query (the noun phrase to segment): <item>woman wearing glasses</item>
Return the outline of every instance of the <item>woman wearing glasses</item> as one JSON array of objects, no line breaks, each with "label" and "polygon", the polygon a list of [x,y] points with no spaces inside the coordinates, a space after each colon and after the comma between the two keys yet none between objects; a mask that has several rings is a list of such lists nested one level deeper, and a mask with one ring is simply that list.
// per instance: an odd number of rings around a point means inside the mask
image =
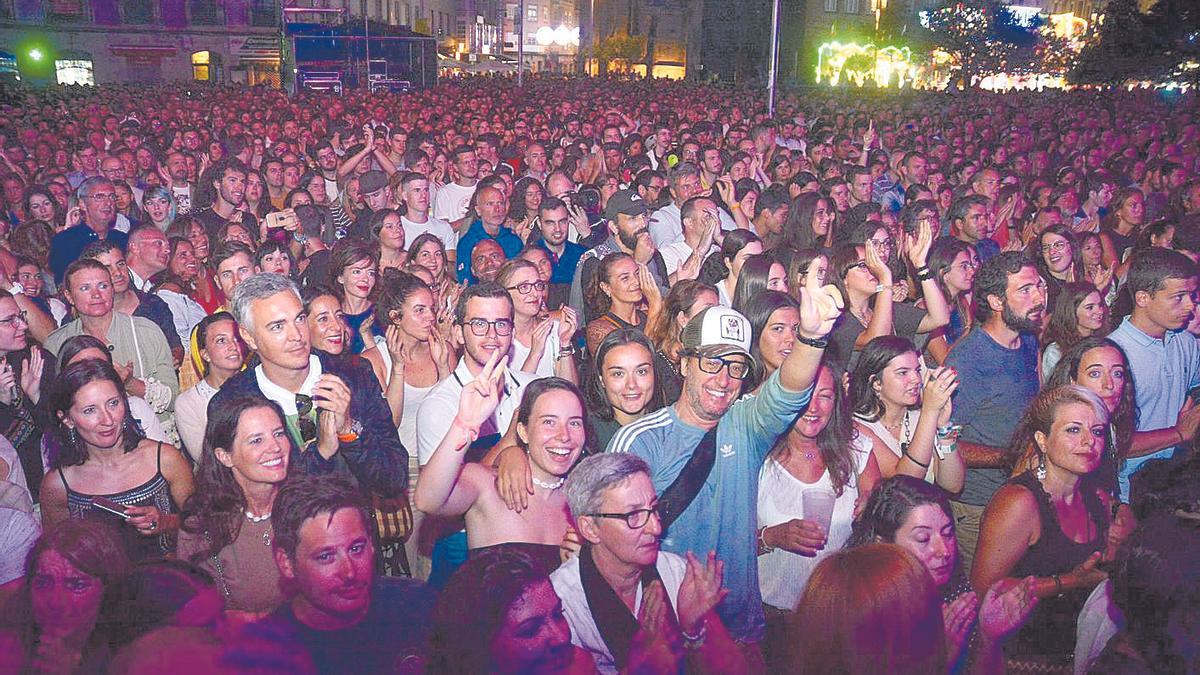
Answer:
[{"label": "woman wearing glasses", "polygon": [[514,327],[509,365],[513,369],[543,377],[557,376],[578,385],[578,376],[574,358],[575,350],[571,341],[577,327],[574,310],[566,306],[562,307],[562,321],[551,318],[546,310],[547,284],[541,280],[536,265],[524,259],[515,259],[503,264],[497,275],[497,282],[508,291],[514,307]]},{"label": "woman wearing glasses", "polygon": [[1084,272],[1081,251],[1071,230],[1064,225],[1056,224],[1047,227],[1031,244],[1031,253],[1038,271],[1047,284],[1047,307],[1053,307],[1060,291],[1066,284],[1084,280]]},{"label": "woman wearing glasses", "polygon": [[931,350],[940,336],[945,344],[941,347],[948,353],[950,347],[968,331],[973,324],[973,287],[975,275],[979,265],[979,258],[973,246],[954,238],[944,237],[937,240],[932,247],[929,258],[929,267],[950,309],[949,322],[930,343]]},{"label": "woman wearing glasses", "polygon": [[[571,629],[572,642],[592,656],[599,673],[616,673],[630,667],[631,653],[636,657],[635,634],[641,628],[644,637],[654,636],[666,643],[668,634],[655,631],[656,625],[672,615],[678,625],[678,635],[689,649],[673,651],[663,645],[662,651],[672,656],[671,667],[663,667],[660,672],[679,672],[685,656],[692,669],[707,672],[740,672],[746,667],[739,651],[714,609],[724,595],[721,590],[723,564],[710,552],[706,561],[690,554],[687,558],[659,550],[664,527],[658,512],[658,500],[648,464],[630,453],[604,453],[586,458],[572,472],[565,487],[568,503],[582,538],[589,544],[549,576]],[[640,640],[643,649],[650,641]]]}]

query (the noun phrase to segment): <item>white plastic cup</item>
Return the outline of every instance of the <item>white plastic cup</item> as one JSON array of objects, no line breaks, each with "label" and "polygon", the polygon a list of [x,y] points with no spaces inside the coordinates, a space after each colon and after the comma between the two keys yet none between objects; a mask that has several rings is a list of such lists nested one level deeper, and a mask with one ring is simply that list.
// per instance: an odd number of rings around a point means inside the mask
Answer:
[{"label": "white plastic cup", "polygon": [[836,499],[836,495],[830,491],[822,489],[806,489],[801,493],[803,514],[803,519],[813,522],[821,526],[827,536],[829,532]]}]

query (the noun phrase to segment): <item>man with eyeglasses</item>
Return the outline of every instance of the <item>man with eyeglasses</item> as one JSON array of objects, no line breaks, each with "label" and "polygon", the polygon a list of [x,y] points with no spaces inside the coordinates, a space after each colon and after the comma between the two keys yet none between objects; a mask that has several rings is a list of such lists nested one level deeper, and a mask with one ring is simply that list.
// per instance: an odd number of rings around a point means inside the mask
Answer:
[{"label": "man with eyeglasses", "polygon": [[68,265],[78,259],[85,246],[94,241],[111,240],[124,250],[127,243],[128,219],[124,220],[125,230],[118,227],[121,217],[116,210],[116,193],[112,182],[103,176],[86,179],[78,188],[77,195],[83,218],[83,222],[56,234],[51,243],[49,259],[49,264],[57,284],[61,284]]},{"label": "man with eyeglasses", "polygon": [[[494,353],[509,354],[511,347],[514,324],[512,302],[508,291],[494,280],[467,286],[456,304],[453,330],[455,339],[463,346],[463,354],[451,375],[438,383],[420,405],[418,416],[417,449],[419,464],[425,466],[451,427],[459,408],[459,400],[466,385],[478,377]],[[507,368],[498,382],[499,403],[491,417],[482,423],[475,441],[471,444],[465,461],[479,461],[484,453],[500,443],[518,410],[526,387],[536,376]],[[425,534],[416,531],[413,535],[425,540],[438,538],[438,533],[449,533],[434,546],[433,569],[429,582],[436,587],[443,585],[455,568],[466,559],[467,542],[461,521],[426,518],[424,522]]]},{"label": "man with eyeglasses", "polygon": [[20,460],[20,472],[13,466],[7,481],[27,486],[33,502],[37,502],[41,481],[46,471],[41,452],[41,440],[44,431],[51,429],[54,422],[48,412],[48,407],[39,405],[43,392],[48,392],[55,378],[55,361],[52,355],[29,339],[25,310],[21,309],[11,295],[0,292],[0,432],[15,449]]},{"label": "man with eyeglasses", "polygon": [[234,287],[229,303],[243,341],[259,356],[259,366],[241,371],[227,380],[209,403],[210,420],[217,408],[235,396],[247,394],[264,396],[280,405],[296,447],[289,463],[297,472],[313,474],[339,473],[353,478],[364,491],[386,497],[396,497],[406,489],[408,453],[395,431],[389,408],[368,362],[342,359],[311,350],[307,320],[300,294],[293,282],[280,274],[264,273],[251,276]]},{"label": "man with eyeglasses", "polygon": [[[714,609],[720,597],[721,573],[714,557],[685,557],[660,550],[660,538],[665,528],[658,514],[658,500],[648,464],[631,454],[603,453],[582,459],[569,474],[564,489],[581,538],[589,544],[549,576],[571,629],[572,642],[589,653],[600,673],[615,673],[627,667],[634,636],[640,628],[638,615],[628,608],[645,604],[653,592],[670,598],[666,611],[678,620],[669,635],[657,635],[657,639],[682,641],[691,648],[684,652],[691,671],[726,672],[740,671],[740,654]],[[658,588],[649,587],[655,581],[661,582]]]},{"label": "man with eyeglasses", "polygon": [[661,502],[668,507],[662,515],[669,526],[662,542],[663,550],[705,556],[712,550],[724,564],[724,581],[729,593],[717,610],[755,672],[765,667],[758,643],[765,637],[765,623],[757,567],[758,534],[757,503],[759,471],[776,441],[808,403],[830,330],[841,312],[842,299],[835,289],[819,286],[813,269],[801,293],[801,314],[791,353],[753,396],[741,397],[743,383],[755,366],[751,351],[752,332],[748,319],[732,309],[718,306],[705,309],[690,320],[681,335],[683,390],[677,402],[619,429],[608,446],[608,452],[630,452],[646,461]]}]

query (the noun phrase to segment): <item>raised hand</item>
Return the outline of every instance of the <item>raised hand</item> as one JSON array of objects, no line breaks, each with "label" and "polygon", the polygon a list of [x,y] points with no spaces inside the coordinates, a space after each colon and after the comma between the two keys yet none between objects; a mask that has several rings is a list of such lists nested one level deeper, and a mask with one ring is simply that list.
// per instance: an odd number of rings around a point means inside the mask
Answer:
[{"label": "raised hand", "polygon": [[1102,292],[1106,290],[1114,277],[1116,269],[1116,262],[1106,268],[1102,267],[1095,273],[1093,280],[1093,285]]},{"label": "raised hand", "polygon": [[17,380],[11,364],[8,363],[6,358],[0,358],[0,403],[7,405],[13,405],[16,401],[18,397]]},{"label": "raised hand", "polygon": [[317,448],[321,455],[327,459],[337,452],[340,445],[339,434],[343,433],[344,428],[349,421],[349,409],[352,395],[350,389],[340,377],[327,373],[320,376],[313,388],[312,400],[314,405],[318,410],[318,437]]},{"label": "raised hand", "polygon": [[630,675],[646,675],[678,672],[683,656],[682,639],[673,623],[665,589],[660,581],[654,581],[645,588],[638,617],[639,628],[631,642],[626,672]]},{"label": "raised hand", "polygon": [[806,274],[804,286],[800,290],[800,324],[799,329],[804,337],[820,339],[827,335],[842,312],[844,302],[840,292],[836,287],[830,284],[823,286],[819,285],[818,276],[818,265],[812,264]]},{"label": "raised hand", "polygon": [[952,405],[952,397],[960,383],[957,372],[952,368],[946,367],[929,370],[922,394],[922,409],[930,411],[938,415],[939,426],[948,423]]},{"label": "raised hand", "polygon": [[1023,625],[1038,603],[1038,599],[1034,592],[1035,577],[1027,577],[1020,580],[1005,578],[999,580],[988,589],[978,608],[979,628],[982,635],[994,642],[1001,641]]},{"label": "raised hand", "polygon": [[574,228],[578,234],[580,238],[586,238],[591,235],[592,229],[585,210],[579,206],[569,205],[568,210],[569,215],[568,218],[569,226]]},{"label": "raised hand", "polygon": [[955,662],[965,645],[975,619],[978,606],[977,595],[973,592],[967,592],[959,596],[952,601],[944,604],[942,610],[945,629],[945,637],[950,657],[949,662]]},{"label": "raised hand", "polygon": [[930,249],[934,240],[931,223],[927,221],[920,221],[915,235],[906,235],[907,251],[910,262],[918,269],[926,265]]},{"label": "raised hand", "polygon": [[498,385],[505,371],[503,362],[508,356],[498,350],[493,353],[476,378],[466,385],[462,391],[456,421],[471,432],[471,438],[466,447],[477,438],[479,429],[484,422],[491,417],[499,403]]},{"label": "raised hand", "polygon": [[578,316],[574,309],[565,305],[561,309],[561,318],[559,324],[558,335],[560,345],[568,345],[578,329]]},{"label": "raised hand", "polygon": [[871,240],[867,240],[864,245],[865,253],[865,262],[868,270],[875,276],[879,284],[890,286],[892,283],[892,276],[890,268],[883,260],[875,243]]},{"label": "raised hand", "polygon": [[706,563],[702,563],[690,550],[686,555],[687,565],[685,574],[677,594],[677,612],[681,629],[689,634],[694,635],[700,630],[700,625],[706,615],[719,604],[729,591],[722,588],[723,562],[717,559],[714,550],[708,553]]},{"label": "raised hand", "polygon": [[641,289],[649,307],[655,308],[661,305],[662,300],[661,291],[658,286],[656,281],[650,272],[647,265],[638,263],[638,277]]},{"label": "raised hand", "polygon": [[870,149],[870,148],[878,138],[878,135],[874,128],[873,119],[870,119],[868,128],[863,137],[863,148],[864,152]]},{"label": "raised hand", "polygon": [[30,350],[31,356],[22,363],[21,387],[30,401],[36,404],[40,399],[40,380],[44,371],[45,360],[40,349],[34,348]]}]

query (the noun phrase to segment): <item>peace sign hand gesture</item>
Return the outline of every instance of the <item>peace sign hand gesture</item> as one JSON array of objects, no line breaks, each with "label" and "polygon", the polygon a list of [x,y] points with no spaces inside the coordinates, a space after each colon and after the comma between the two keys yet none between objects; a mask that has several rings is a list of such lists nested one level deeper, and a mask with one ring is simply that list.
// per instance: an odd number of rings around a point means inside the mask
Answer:
[{"label": "peace sign hand gesture", "polygon": [[477,439],[479,429],[484,422],[491,417],[499,403],[498,383],[504,375],[505,369],[503,360],[508,356],[497,349],[492,355],[482,369],[478,376],[464,387],[460,397],[459,409],[455,421],[464,428],[470,431],[470,443]]}]

